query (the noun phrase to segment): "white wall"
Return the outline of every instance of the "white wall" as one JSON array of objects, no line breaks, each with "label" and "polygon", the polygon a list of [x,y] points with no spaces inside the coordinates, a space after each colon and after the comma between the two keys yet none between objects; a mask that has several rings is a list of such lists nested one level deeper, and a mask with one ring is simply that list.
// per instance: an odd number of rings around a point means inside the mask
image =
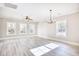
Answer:
[{"label": "white wall", "polygon": [[[59,17],[56,18],[57,22],[58,21],[66,19],[67,21],[68,28],[67,31],[67,35],[66,39],[61,39],[62,37],[58,37],[58,40],[64,40],[65,41],[66,40],[70,41],[77,42],[79,43],[79,25],[78,27],[79,23],[79,13],[76,13],[72,14]],[[15,9],[14,11],[13,9],[0,7],[0,37],[5,36],[6,36],[6,22],[9,22],[7,21],[12,22],[20,23],[21,22],[21,23],[25,23],[25,21],[21,21],[18,16],[16,13]],[[39,23],[37,28],[39,29],[37,31],[38,35],[42,36],[55,37],[57,38],[56,34],[55,36],[56,32],[56,26],[55,22],[54,24],[40,23]],[[18,29],[17,32],[18,34]],[[16,18],[17,17],[19,18]],[[18,27],[18,26],[17,25],[17,27]],[[60,38],[60,39],[59,39],[59,38]]]},{"label": "white wall", "polygon": [[79,44],[79,13],[74,13],[76,14],[73,14],[69,16],[68,17],[68,40],[78,42]]},{"label": "white wall", "polygon": [[[67,20],[67,36],[65,37],[61,36],[57,36],[55,35],[56,33],[56,24],[55,23],[53,24],[47,24],[41,23],[43,24],[40,23],[38,27],[38,34],[42,36],[42,37],[45,36],[43,37],[47,36],[46,37],[56,38],[56,40],[58,40],[62,41],[60,40],[65,41],[74,42],[79,43],[79,13],[74,13],[72,14],[63,16],[56,18],[56,21],[65,20]],[[52,38],[52,40],[53,40],[53,39]]]},{"label": "white wall", "polygon": [[42,23],[39,23],[38,26],[38,33],[37,31],[38,35],[43,36],[54,36],[55,34],[55,30],[56,32],[55,28],[55,24]]},{"label": "white wall", "polygon": [[[21,36],[26,36],[27,34],[28,33],[24,34],[20,34],[19,32],[20,28],[19,29],[19,24],[23,24],[22,23],[26,24],[26,20],[25,22],[24,19],[22,19],[19,17],[14,9],[12,9],[5,7],[0,7],[0,38],[3,37],[8,37]],[[16,34],[14,35],[7,35],[7,22],[11,22],[14,23],[12,22],[16,23]],[[38,23],[33,23],[36,24]],[[37,27],[36,26],[36,28],[37,28]],[[36,33],[35,32],[35,34],[36,34]]]}]

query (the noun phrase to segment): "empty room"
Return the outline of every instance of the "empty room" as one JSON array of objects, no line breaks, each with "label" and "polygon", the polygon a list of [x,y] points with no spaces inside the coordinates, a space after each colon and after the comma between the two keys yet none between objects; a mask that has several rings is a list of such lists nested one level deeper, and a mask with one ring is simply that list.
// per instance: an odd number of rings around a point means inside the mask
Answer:
[{"label": "empty room", "polygon": [[0,56],[79,56],[79,4],[77,3],[0,3]]}]

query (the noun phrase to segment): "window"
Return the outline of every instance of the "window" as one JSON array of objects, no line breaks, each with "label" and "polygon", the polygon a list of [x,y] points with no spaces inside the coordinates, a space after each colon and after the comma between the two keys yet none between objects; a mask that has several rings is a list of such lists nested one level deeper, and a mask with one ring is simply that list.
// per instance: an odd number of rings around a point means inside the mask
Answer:
[{"label": "window", "polygon": [[16,24],[12,22],[8,22],[7,25],[7,34],[16,34]]},{"label": "window", "polygon": [[20,33],[27,33],[27,28],[26,24],[20,24]]},{"label": "window", "polygon": [[[20,23],[18,28],[17,25],[19,25],[14,22],[7,22],[7,34],[10,35],[23,34],[36,34],[36,24],[32,23],[30,24]],[[20,33],[17,32],[18,30],[19,32]]]},{"label": "window", "polygon": [[35,34],[36,31],[35,24],[29,24],[29,30],[28,28],[29,34]]},{"label": "window", "polygon": [[56,35],[59,35],[66,36],[67,27],[66,24],[66,20],[61,20],[63,21],[57,21],[56,24]]}]

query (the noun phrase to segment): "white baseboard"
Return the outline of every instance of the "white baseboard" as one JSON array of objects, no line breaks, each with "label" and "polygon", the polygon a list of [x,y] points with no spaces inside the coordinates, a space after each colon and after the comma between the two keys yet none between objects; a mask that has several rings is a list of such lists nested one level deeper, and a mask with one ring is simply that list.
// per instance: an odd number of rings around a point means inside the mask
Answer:
[{"label": "white baseboard", "polygon": [[0,40],[7,40],[11,39],[15,38],[13,39],[18,38],[24,38],[22,37],[26,38],[35,36],[36,35],[32,35],[28,36],[30,35],[26,35],[22,36],[24,35],[21,35],[17,36],[5,36],[0,38]]},{"label": "white baseboard", "polygon": [[55,37],[53,38],[54,37],[50,38],[52,37],[42,36],[38,36],[46,39],[48,39],[61,42],[66,43],[72,45],[79,46],[79,43],[70,41],[66,40],[68,41],[64,40],[61,40],[59,37],[59,39]]}]

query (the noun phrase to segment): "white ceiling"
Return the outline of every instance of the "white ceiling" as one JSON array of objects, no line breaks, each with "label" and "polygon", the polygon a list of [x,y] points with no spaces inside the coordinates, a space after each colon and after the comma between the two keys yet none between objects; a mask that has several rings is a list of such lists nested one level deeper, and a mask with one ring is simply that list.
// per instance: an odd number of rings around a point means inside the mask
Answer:
[{"label": "white ceiling", "polygon": [[44,20],[48,20],[49,16],[49,10],[52,9],[53,11],[54,17],[57,17],[69,14],[74,13],[79,11],[79,4],[75,3],[13,3],[19,7],[16,9],[17,14],[24,17],[25,16],[30,16],[33,20],[38,21],[38,20],[43,21]]}]

